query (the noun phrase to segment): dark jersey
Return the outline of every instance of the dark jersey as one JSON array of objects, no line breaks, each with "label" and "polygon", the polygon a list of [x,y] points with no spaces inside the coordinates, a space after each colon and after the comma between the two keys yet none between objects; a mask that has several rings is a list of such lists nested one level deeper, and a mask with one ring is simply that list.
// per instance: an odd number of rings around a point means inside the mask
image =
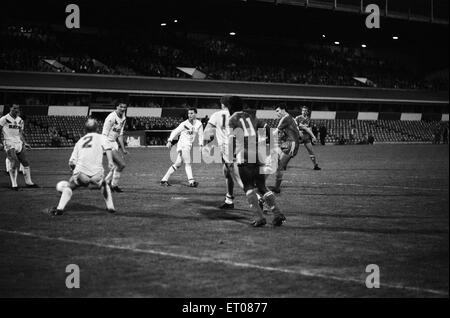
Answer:
[{"label": "dark jersey", "polygon": [[[309,117],[306,117],[302,115],[300,115],[296,117],[295,120],[298,126],[303,125],[309,127],[310,127],[310,123],[311,121]],[[301,129],[300,126],[299,128]]]},{"label": "dark jersey", "polygon": [[298,128],[300,132],[301,140],[302,143],[311,143],[311,135],[305,130],[304,126],[310,128],[311,124],[311,120],[310,117],[300,115],[295,118],[295,122],[297,123]]},{"label": "dark jersey", "polygon": [[298,143],[299,141],[300,136],[296,121],[294,119],[291,115],[287,114],[282,118],[280,120],[277,127],[279,134],[280,141],[283,142],[289,141]]},{"label": "dark jersey", "polygon": [[[266,128],[266,124],[256,118],[256,117],[242,111],[241,112],[237,112],[230,116],[229,121],[230,135],[234,136],[235,140],[235,145],[234,154],[238,163],[258,163],[258,151],[259,143],[262,143],[265,150],[265,140],[262,140],[261,135],[262,131],[259,131],[260,128]],[[265,136],[265,130],[263,135]]]}]

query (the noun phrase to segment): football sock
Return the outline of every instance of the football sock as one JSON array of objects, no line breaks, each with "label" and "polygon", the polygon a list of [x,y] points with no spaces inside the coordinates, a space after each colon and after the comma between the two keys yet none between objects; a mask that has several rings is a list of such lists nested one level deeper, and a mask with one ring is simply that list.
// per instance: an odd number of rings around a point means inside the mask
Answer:
[{"label": "football sock", "polygon": [[31,171],[29,165],[28,167],[24,167],[23,171],[24,175],[25,183],[28,185],[33,185],[33,183],[31,177]]},{"label": "football sock", "polygon": [[310,155],[310,158],[314,165],[315,167],[318,163],[315,155]]},{"label": "football sock", "polygon": [[113,186],[117,186],[121,175],[121,171],[120,173],[117,169],[114,169],[114,171],[111,184]]},{"label": "football sock", "polygon": [[72,189],[69,187],[65,187],[62,191],[61,197],[57,207],[58,210],[64,210],[67,204],[70,200],[72,196]]},{"label": "football sock", "polygon": [[234,182],[231,176],[226,178],[227,191],[227,195],[231,195],[229,196],[233,197],[234,186]]},{"label": "football sock", "polygon": [[104,200],[108,210],[115,210],[112,198],[111,190],[109,185],[105,182],[101,189],[102,194],[104,198]]},{"label": "football sock", "polygon": [[110,183],[112,179],[114,171],[116,168],[116,167],[110,170],[105,178],[105,181],[108,183]]},{"label": "football sock", "polygon": [[6,171],[9,172],[11,168],[11,163],[9,159],[7,157],[5,160]]},{"label": "football sock", "polygon": [[280,212],[277,206],[276,207],[276,202],[275,195],[273,194],[274,193],[270,191],[266,193],[263,195],[264,200],[271,211],[275,214],[279,214]]},{"label": "football sock", "polygon": [[256,211],[257,215],[259,218],[263,218],[263,212],[260,207],[259,205],[258,198],[254,189],[246,191],[246,194],[248,202],[249,203],[251,208],[252,208]]},{"label": "football sock", "polygon": [[225,203],[228,204],[233,204],[233,199],[235,198],[231,195],[227,193],[225,199]]},{"label": "football sock", "polygon": [[24,173],[25,169],[25,168],[21,163],[20,165],[19,172],[20,172]]},{"label": "football sock", "polygon": [[177,167],[173,165],[168,169],[168,170],[162,179],[162,181],[168,181],[170,177],[177,169]]},{"label": "football sock", "polygon": [[18,171],[17,167],[16,169],[11,169],[10,167],[9,173],[11,181],[12,187],[17,187],[17,180]]},{"label": "football sock", "polygon": [[280,189],[283,178],[283,173],[281,171],[277,171],[276,174],[275,188],[278,189]]},{"label": "football sock", "polygon": [[195,181],[193,177],[192,166],[190,163],[185,163],[185,169],[188,180],[190,183]]}]

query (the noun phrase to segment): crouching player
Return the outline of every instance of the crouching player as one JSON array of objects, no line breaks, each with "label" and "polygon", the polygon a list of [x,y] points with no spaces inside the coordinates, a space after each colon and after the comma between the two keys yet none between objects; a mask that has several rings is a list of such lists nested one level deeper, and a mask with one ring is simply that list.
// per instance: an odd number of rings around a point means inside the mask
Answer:
[{"label": "crouching player", "polygon": [[[274,216],[272,222],[272,226],[281,226],[286,219],[276,205],[275,195],[267,189],[265,182],[267,176],[260,171],[264,163],[260,162],[258,154],[258,136],[256,132],[257,128],[265,128],[255,117],[243,111],[242,103],[235,103],[230,109],[229,127],[230,129],[230,135],[235,137],[235,152],[236,164],[233,165],[234,175],[238,183],[243,189],[246,195],[249,205],[255,210],[257,217],[251,224],[255,227],[260,227],[266,225],[266,220],[264,216],[258,200],[258,193],[262,198]],[[264,151],[265,149],[265,140],[264,142]]]},{"label": "crouching player", "polygon": [[72,191],[79,187],[86,187],[90,185],[100,189],[105,201],[108,213],[114,213],[115,209],[113,203],[110,185],[104,180],[103,159],[103,153],[105,150],[108,161],[108,166],[110,170],[114,168],[114,164],[112,154],[112,150],[106,146],[110,143],[105,143],[104,137],[100,134],[96,133],[98,127],[98,123],[95,119],[91,118],[86,121],[85,125],[86,135],[79,140],[75,146],[69,161],[69,167],[73,170],[73,174],[69,181],[60,181],[57,185],[57,190],[62,194],[58,206],[49,209],[48,214],[53,215],[62,215],[67,204],[70,200],[72,196]]},{"label": "crouching player", "polygon": [[176,129],[171,132],[167,144],[167,148],[171,149],[172,145],[173,139],[180,135],[177,145],[177,157],[175,162],[168,170],[160,182],[161,186],[170,186],[172,185],[168,182],[170,177],[182,164],[184,161],[186,174],[189,182],[189,187],[198,187],[198,182],[194,178],[192,170],[191,150],[196,137],[198,136],[199,147],[203,147],[203,126],[200,120],[196,119],[197,109],[195,108],[189,108],[188,113],[188,119],[180,124]]}]

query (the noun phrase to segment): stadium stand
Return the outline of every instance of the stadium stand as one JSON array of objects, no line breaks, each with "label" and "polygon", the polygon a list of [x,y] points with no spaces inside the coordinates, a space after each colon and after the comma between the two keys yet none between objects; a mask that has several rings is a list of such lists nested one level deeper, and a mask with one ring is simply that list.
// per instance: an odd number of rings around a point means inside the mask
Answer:
[{"label": "stadium stand", "polygon": [[[324,125],[327,129],[326,143],[331,144],[338,143],[341,136],[343,136],[348,144],[350,132],[352,127],[356,127],[356,134],[354,143],[362,143],[366,134],[371,133],[374,137],[376,142],[432,142],[434,137],[434,131],[439,130],[448,129],[448,122],[432,121],[411,121],[389,120],[358,120],[338,119],[334,120],[313,120],[310,122],[318,127]],[[84,133],[83,126],[86,117],[82,116],[47,116],[33,115],[27,117],[25,133],[29,142],[32,147],[47,147],[56,146],[52,142],[49,128],[55,128],[61,139],[59,146],[64,147],[72,147]],[[126,129],[130,131],[142,130],[153,131],[169,131],[173,129],[184,120],[183,118],[167,117],[132,117],[128,119]],[[148,136],[146,143],[148,145],[165,145],[167,137],[155,136]],[[278,119],[267,119],[266,121],[270,127],[275,128],[278,123]]]},{"label": "stadium stand", "polygon": [[[185,78],[190,77],[176,67],[189,66],[198,69],[206,74],[207,79],[223,80],[331,85],[362,86],[417,89],[448,89],[448,76],[435,76],[426,80],[427,70],[419,70],[410,66],[414,61],[395,54],[382,54],[359,47],[337,47],[329,44],[303,43],[293,46],[270,42],[252,43],[235,42],[231,40],[210,35],[173,35],[162,37],[153,37],[150,43],[148,38],[122,39],[113,33],[106,37],[93,34],[78,36],[32,26],[27,27],[9,26],[0,31],[0,70],[21,70],[54,72],[135,75],[141,75],[161,77]],[[361,82],[354,78],[362,78]]]}]

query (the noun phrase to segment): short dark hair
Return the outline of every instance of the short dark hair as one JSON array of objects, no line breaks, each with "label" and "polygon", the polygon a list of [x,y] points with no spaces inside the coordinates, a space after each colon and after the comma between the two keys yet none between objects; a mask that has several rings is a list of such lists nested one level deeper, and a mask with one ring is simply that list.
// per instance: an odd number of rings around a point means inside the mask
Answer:
[{"label": "short dark hair", "polygon": [[198,112],[196,107],[190,107],[189,106],[188,111],[194,111],[195,114],[197,114],[197,112]]},{"label": "short dark hair", "polygon": [[287,106],[285,103],[279,103],[281,104],[276,104],[275,108],[273,109],[277,109],[280,108],[282,110],[288,111]]},{"label": "short dark hair", "polygon": [[238,96],[230,95],[226,95],[221,98],[220,102],[228,108],[230,112],[230,114],[232,114],[236,112],[244,110],[243,109],[243,103],[242,99]]}]

